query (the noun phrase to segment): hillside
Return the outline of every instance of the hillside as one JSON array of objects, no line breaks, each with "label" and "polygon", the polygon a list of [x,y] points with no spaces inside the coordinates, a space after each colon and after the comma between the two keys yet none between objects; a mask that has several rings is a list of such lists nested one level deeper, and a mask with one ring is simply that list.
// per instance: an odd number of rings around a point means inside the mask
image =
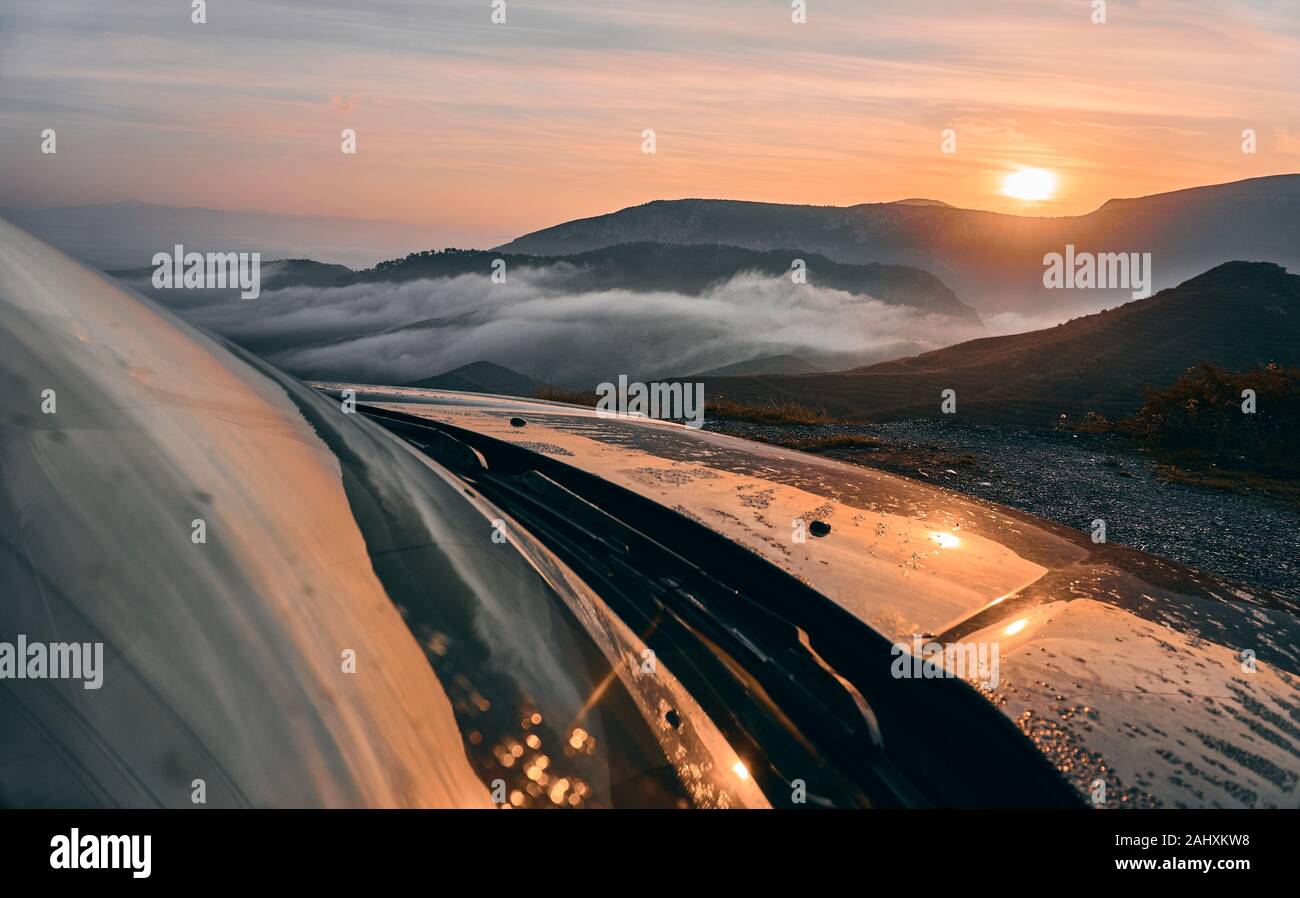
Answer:
[{"label": "hillside", "polygon": [[973,340],[917,356],[831,374],[706,379],[706,394],[749,402],[784,397],[827,409],[834,414],[884,420],[939,416],[940,392],[949,388],[956,390],[959,420],[1052,425],[1063,412],[1075,417],[1093,409],[1113,418],[1136,410],[1147,387],[1167,385],[1189,366],[1207,361],[1233,371],[1273,361],[1286,365],[1300,364],[1300,278],[1270,263],[1231,262],[1143,300],[1046,329],[1014,335]]},{"label": "hillside", "polygon": [[799,375],[823,371],[799,356],[786,354],[749,359],[692,375],[693,378],[716,376],[738,376],[772,374]]},{"label": "hillside", "polygon": [[494,363],[480,360],[433,376],[401,385],[411,387],[522,396],[531,396],[541,382],[529,376]]}]

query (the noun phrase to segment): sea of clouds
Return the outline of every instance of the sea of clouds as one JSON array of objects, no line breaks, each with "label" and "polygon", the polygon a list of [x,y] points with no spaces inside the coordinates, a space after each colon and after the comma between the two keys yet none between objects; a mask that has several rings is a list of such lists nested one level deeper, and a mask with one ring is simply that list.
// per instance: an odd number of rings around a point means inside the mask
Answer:
[{"label": "sea of clouds", "polygon": [[564,273],[543,268],[513,270],[503,285],[479,275],[398,283],[369,283],[327,288],[298,286],[266,291],[255,301],[208,293],[203,302],[168,303],[187,319],[224,336],[303,378],[396,384],[420,379],[484,359],[551,383],[588,389],[621,373],[644,380],[692,374],[763,356],[791,353],[829,371],[913,354],[973,338],[1046,326],[1056,321],[1033,322],[1021,316],[998,316],[983,327],[854,294],[751,273],[738,275],[701,295],[613,290],[574,293],[566,290]]}]

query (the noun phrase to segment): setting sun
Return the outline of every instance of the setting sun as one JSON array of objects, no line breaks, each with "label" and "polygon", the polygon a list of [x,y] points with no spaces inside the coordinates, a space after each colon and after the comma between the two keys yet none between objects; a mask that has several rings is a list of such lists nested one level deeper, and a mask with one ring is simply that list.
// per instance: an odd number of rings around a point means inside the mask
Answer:
[{"label": "setting sun", "polygon": [[1003,179],[1002,194],[1021,200],[1032,201],[1049,199],[1054,195],[1056,188],[1056,176],[1046,169],[1022,168],[1009,174]]}]

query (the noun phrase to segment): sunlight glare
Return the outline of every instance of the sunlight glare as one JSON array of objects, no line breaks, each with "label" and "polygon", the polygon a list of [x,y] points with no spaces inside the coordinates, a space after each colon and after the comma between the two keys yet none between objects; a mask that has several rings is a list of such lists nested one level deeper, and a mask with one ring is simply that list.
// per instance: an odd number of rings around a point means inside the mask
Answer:
[{"label": "sunlight glare", "polygon": [[1022,618],[1009,625],[1004,631],[1004,635],[1011,636],[1016,634],[1025,628],[1028,622],[1027,618]]},{"label": "sunlight glare", "polygon": [[1021,200],[1032,201],[1048,199],[1054,195],[1056,188],[1056,176],[1048,170],[1035,168],[1022,168],[1005,176],[1002,187],[1002,194]]},{"label": "sunlight glare", "polygon": [[930,538],[942,548],[946,549],[955,548],[961,545],[961,540],[952,533],[935,531],[929,534]]}]

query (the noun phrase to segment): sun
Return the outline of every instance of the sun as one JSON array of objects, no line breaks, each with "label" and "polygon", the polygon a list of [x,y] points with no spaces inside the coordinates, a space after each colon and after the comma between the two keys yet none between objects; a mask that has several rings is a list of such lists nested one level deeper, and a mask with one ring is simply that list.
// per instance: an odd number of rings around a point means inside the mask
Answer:
[{"label": "sun", "polygon": [[1007,196],[1026,201],[1035,201],[1049,199],[1055,194],[1057,183],[1055,174],[1045,169],[1023,167],[1006,175],[1003,181],[1001,192]]}]

